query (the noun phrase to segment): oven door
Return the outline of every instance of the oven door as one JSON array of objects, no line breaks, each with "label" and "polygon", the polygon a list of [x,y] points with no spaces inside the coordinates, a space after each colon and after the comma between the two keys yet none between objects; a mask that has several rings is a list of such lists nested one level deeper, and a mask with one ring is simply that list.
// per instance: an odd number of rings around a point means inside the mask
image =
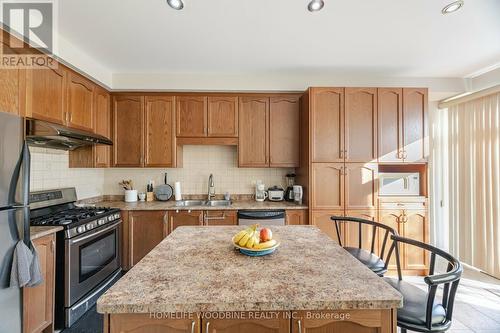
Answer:
[{"label": "oven door", "polygon": [[94,230],[89,233],[69,239],[65,240],[65,248],[66,252],[65,265],[65,306],[69,307],[83,297],[102,282],[113,273],[120,269],[120,242],[121,220]]}]

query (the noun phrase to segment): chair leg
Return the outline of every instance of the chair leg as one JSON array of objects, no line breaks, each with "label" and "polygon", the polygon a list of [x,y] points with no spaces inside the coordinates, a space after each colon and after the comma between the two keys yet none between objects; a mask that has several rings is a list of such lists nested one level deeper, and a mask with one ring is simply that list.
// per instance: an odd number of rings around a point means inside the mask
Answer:
[{"label": "chair leg", "polygon": [[405,328],[400,328],[400,333],[407,333],[407,329]]}]

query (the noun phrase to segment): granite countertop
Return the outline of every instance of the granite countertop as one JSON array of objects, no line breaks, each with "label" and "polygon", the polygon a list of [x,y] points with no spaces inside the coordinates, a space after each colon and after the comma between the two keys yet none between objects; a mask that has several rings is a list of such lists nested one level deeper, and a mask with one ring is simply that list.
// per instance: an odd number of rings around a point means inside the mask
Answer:
[{"label": "granite countertop", "polygon": [[168,201],[164,202],[162,201],[140,202],[129,203],[118,200],[107,200],[103,201],[92,202],[93,205],[117,208],[124,210],[261,210],[284,209],[295,210],[293,209],[302,210],[309,208],[305,205],[296,205],[296,204],[284,201],[280,202],[273,202],[267,201],[263,202],[259,202],[247,200],[243,201],[233,201],[232,206],[219,206],[215,207],[205,206],[201,206],[179,207],[175,206],[175,201]]},{"label": "granite countertop", "polygon": [[250,257],[240,254],[231,243],[231,238],[242,227],[179,227],[165,239],[100,298],[97,303],[97,311],[101,313],[199,312],[234,311],[265,311],[375,309],[395,308],[402,306],[402,296],[388,284],[358,261],[315,226],[282,226],[273,228],[275,238],[282,243],[275,253],[262,257]]},{"label": "granite countertop", "polygon": [[30,229],[30,236],[31,240],[34,240],[41,237],[55,233],[61,230],[63,230],[63,227],[59,226],[31,226]]}]

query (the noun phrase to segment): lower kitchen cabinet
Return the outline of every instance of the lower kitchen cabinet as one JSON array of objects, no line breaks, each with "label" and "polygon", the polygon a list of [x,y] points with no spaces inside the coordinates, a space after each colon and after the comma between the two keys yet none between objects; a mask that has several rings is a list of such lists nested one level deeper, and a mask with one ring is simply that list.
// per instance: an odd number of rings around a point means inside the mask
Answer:
[{"label": "lower kitchen cabinet", "polygon": [[199,226],[203,224],[204,216],[204,212],[200,210],[189,211],[184,211],[178,210],[180,211],[174,211],[170,212],[169,217],[169,233],[173,232],[177,227],[182,226]]},{"label": "lower kitchen cabinet", "polygon": [[[343,231],[344,231],[344,242],[343,246],[352,247],[359,247],[359,223],[347,222],[349,223],[345,223]],[[361,245],[363,249],[367,250],[371,250],[373,234],[373,227],[369,225],[362,225],[361,230]],[[364,219],[376,222],[378,218],[378,214],[376,210],[365,210],[361,211],[347,211],[346,216]],[[374,253],[378,255],[379,253],[379,235],[375,233],[374,248]],[[382,237],[384,235],[382,232]]]},{"label": "lower kitchen cabinet", "polygon": [[231,319],[209,319],[210,314],[204,314],[202,322],[202,333],[232,333],[236,332],[241,333],[254,333],[258,332],[275,333],[290,333],[290,315],[285,312],[258,312],[254,313],[245,313],[245,318]]},{"label": "lower kitchen cabinet", "polygon": [[289,225],[307,225],[308,223],[308,211],[306,210],[286,210],[286,224]]},{"label": "lower kitchen cabinet", "polygon": [[200,321],[195,313],[192,318],[180,319],[173,319],[157,317],[140,314],[112,314],[109,319],[105,316],[105,322],[104,333],[184,333],[196,333],[200,332]]},{"label": "lower kitchen cabinet", "polygon": [[128,232],[129,254],[130,267],[135,265],[137,263],[164,239],[168,233],[168,227],[167,223],[168,219],[168,213],[165,211],[130,211],[128,218]]},{"label": "lower kitchen cabinet", "polygon": [[214,211],[208,210],[210,211],[205,211],[204,216],[204,225],[209,226],[225,226],[223,225],[230,226],[238,224],[237,219],[237,211],[224,210],[220,211]]},{"label": "lower kitchen cabinet", "polygon": [[[335,227],[335,223],[329,218],[332,216],[345,216],[344,210],[332,210],[330,211],[313,211],[311,224],[316,226],[338,243],[338,239]],[[343,235],[342,229],[340,231],[341,235]]]},{"label": "lower kitchen cabinet", "polygon": [[34,240],[33,242],[39,257],[41,271],[43,278],[43,282],[38,286],[29,288],[27,287],[23,289],[23,333],[53,332],[54,304],[55,267],[55,236],[52,234]]}]

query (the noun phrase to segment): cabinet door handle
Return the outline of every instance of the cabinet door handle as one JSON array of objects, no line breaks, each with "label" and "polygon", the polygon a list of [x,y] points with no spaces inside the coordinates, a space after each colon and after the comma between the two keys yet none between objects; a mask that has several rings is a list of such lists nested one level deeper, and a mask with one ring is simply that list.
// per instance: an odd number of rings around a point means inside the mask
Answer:
[{"label": "cabinet door handle", "polygon": [[407,154],[406,150],[403,150],[402,154],[402,158],[405,159],[407,158]]},{"label": "cabinet door handle", "polygon": [[339,152],[339,158],[343,159],[344,157],[344,152],[345,151],[341,150]]},{"label": "cabinet door handle", "polygon": [[195,333],[195,321],[192,321],[191,326],[191,333]]},{"label": "cabinet door handle", "polygon": [[301,333],[302,331],[302,324],[300,318],[297,322],[298,326],[298,333]]},{"label": "cabinet door handle", "polygon": [[208,333],[209,331],[210,322],[208,321],[206,324],[206,326],[205,333]]}]

